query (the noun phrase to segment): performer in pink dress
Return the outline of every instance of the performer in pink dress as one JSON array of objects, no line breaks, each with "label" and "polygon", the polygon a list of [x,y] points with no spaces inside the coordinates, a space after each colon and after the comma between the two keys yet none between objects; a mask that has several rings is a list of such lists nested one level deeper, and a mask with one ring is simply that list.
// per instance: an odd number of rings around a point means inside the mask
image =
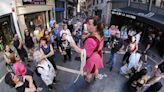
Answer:
[{"label": "performer in pink dress", "polygon": [[88,18],[87,26],[87,30],[91,33],[90,34],[89,36],[85,38],[84,42],[83,49],[80,48],[76,46],[77,45],[72,43],[71,45],[78,53],[82,53],[82,50],[85,49],[86,51],[86,63],[84,67],[84,72],[86,72],[86,75],[84,76],[86,81],[90,82],[91,79],[93,74],[94,74],[96,79],[99,79],[99,69],[103,68],[103,60],[102,55],[103,41],[104,43],[103,37],[104,39],[103,34],[103,27],[101,23],[98,23],[97,19],[93,18],[95,17],[92,17]]}]

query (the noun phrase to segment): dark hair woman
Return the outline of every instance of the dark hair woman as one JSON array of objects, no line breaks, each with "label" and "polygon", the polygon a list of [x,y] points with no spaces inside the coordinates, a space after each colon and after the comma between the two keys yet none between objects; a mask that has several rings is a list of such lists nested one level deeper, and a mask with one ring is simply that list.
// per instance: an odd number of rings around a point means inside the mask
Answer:
[{"label": "dark hair woman", "polygon": [[134,74],[128,81],[127,85],[130,92],[138,92],[136,91],[140,88],[147,82],[148,78],[147,73],[147,69],[142,69],[141,71]]},{"label": "dark hair woman", "polygon": [[9,72],[9,73],[6,74],[5,79],[5,83],[9,85],[11,87],[15,87],[17,91],[18,92],[36,92],[36,88],[34,84],[33,85],[33,80],[31,76],[26,76],[28,75],[23,76],[19,76],[15,75],[14,74]]},{"label": "dark hair woman", "polygon": [[51,44],[48,44],[48,42],[46,38],[44,37],[43,36],[40,40],[40,49],[41,53],[45,56],[42,58],[46,58],[50,61],[54,68],[54,69],[58,70],[57,69],[54,59],[54,50]]},{"label": "dark hair woman", "polygon": [[31,38],[30,33],[26,28],[25,32],[24,37],[25,35],[25,44],[26,46],[29,50],[33,48],[34,47],[34,43],[32,37]]},{"label": "dark hair woman", "polygon": [[84,41],[83,49],[79,48],[76,44],[71,43],[71,45],[78,53],[82,54],[85,49],[86,53],[86,64],[84,65],[84,69],[83,69],[86,74],[85,76],[85,80],[89,82],[90,82],[91,79],[93,74],[95,75],[96,79],[98,79],[101,77],[97,74],[99,73],[99,69],[103,68],[102,51],[104,39],[103,41],[104,36],[103,38],[103,32],[102,23],[99,23],[97,19],[98,18],[93,17],[89,17],[91,18],[88,18],[87,24],[87,28],[90,33],[90,34]]},{"label": "dark hair woman", "polygon": [[161,82],[156,82],[156,83],[152,85],[145,91],[143,92],[158,92],[162,87],[163,86]]}]

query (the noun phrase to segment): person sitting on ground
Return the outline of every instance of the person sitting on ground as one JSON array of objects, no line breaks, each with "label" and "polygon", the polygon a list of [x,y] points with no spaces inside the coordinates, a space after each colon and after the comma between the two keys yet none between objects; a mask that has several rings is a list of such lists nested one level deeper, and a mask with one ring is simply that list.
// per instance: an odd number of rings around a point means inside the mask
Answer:
[{"label": "person sitting on ground", "polygon": [[16,87],[14,88],[18,91],[16,92],[36,92],[36,88],[33,82],[33,81],[32,77],[27,75],[23,76],[19,76],[15,75],[14,74],[9,72],[9,73],[6,74],[5,79],[5,83],[9,85],[11,87]]},{"label": "person sitting on ground", "polygon": [[162,87],[163,86],[161,82],[157,82],[152,85],[146,90],[143,92],[159,92]]},{"label": "person sitting on ground", "polygon": [[136,73],[128,80],[127,84],[129,91],[130,92],[136,92],[143,87],[143,85],[147,83],[147,81],[149,78],[149,76],[147,74],[147,69],[142,69],[141,71]]},{"label": "person sitting on ground", "polygon": [[67,34],[63,33],[61,37],[60,44],[59,45],[59,49],[60,53],[64,56],[64,62],[68,61],[67,60],[67,55],[69,57],[69,61],[71,61],[71,50],[70,43],[66,38]]},{"label": "person sitting on ground", "polygon": [[55,83],[56,83],[56,78],[55,80],[56,74],[52,64],[50,63],[48,59],[41,58],[43,57],[43,55],[42,53],[41,55],[39,50],[37,51],[35,51],[34,54],[34,60],[38,63],[36,67],[36,74],[40,76],[46,85],[51,89],[52,89],[52,84]]}]

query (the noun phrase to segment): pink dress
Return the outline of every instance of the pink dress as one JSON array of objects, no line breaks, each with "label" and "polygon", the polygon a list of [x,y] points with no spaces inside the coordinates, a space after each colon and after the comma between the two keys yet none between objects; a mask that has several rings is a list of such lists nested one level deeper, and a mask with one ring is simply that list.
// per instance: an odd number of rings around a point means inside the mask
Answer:
[{"label": "pink dress", "polygon": [[[102,52],[103,44],[104,41],[103,40],[101,41],[99,46],[98,51],[93,51],[95,50],[97,46],[97,42],[92,38],[88,38],[88,40],[87,38],[84,44],[84,47],[83,47],[86,51],[86,56],[89,57],[86,62],[86,65],[84,67],[84,71],[91,73],[93,68],[94,68],[95,65],[95,69],[99,69],[104,67],[103,64]],[[97,52],[100,51],[101,51],[101,55]]]},{"label": "pink dress", "polygon": [[20,62],[18,62],[13,65],[15,75],[25,75],[27,71],[26,67]]}]

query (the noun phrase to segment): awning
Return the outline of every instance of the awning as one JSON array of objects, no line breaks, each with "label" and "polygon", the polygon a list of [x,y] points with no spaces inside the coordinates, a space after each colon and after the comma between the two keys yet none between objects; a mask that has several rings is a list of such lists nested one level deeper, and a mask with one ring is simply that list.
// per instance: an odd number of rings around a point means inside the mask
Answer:
[{"label": "awning", "polygon": [[124,16],[129,18],[138,20],[154,26],[158,27],[162,29],[164,29],[164,15],[157,14],[146,10],[143,10],[130,7],[124,7],[126,8],[112,9],[112,14],[120,16]]}]

